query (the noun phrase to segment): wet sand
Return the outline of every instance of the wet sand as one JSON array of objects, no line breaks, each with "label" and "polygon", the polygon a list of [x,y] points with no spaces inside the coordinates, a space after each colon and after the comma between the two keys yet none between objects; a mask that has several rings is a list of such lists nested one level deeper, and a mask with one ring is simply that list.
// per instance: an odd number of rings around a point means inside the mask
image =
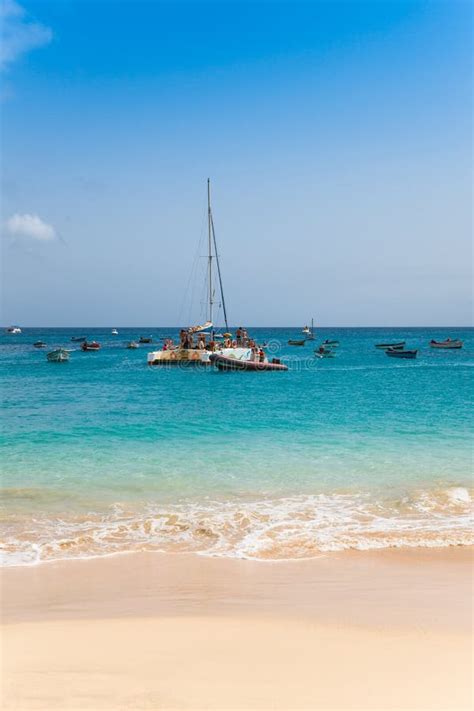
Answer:
[{"label": "wet sand", "polygon": [[331,554],[314,560],[270,563],[206,558],[187,554],[132,554],[92,560],[56,562],[29,568],[11,568],[2,572],[2,709],[446,709],[467,709],[472,707],[472,551],[466,548]]}]

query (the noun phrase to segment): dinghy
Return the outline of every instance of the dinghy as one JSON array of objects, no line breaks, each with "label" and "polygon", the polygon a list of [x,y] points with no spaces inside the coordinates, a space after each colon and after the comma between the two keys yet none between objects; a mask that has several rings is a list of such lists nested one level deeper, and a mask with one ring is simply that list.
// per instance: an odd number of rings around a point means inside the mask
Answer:
[{"label": "dinghy", "polygon": [[84,341],[86,342],[82,343],[81,348],[84,351],[98,351],[101,347],[99,343],[95,341],[90,341],[92,342]]},{"label": "dinghy", "polygon": [[218,354],[211,354],[210,358],[210,362],[220,370],[223,371],[250,371],[254,372],[267,371],[288,371],[288,366],[281,363],[279,359],[275,358],[270,361],[265,360],[264,362],[248,360],[242,360]]},{"label": "dinghy", "polygon": [[407,359],[415,359],[417,355],[418,351],[416,350],[405,350],[396,348],[394,349],[387,349],[385,352],[387,356],[391,357]]},{"label": "dinghy", "polygon": [[456,339],[453,340],[448,338],[444,341],[439,342],[433,339],[430,341],[430,345],[432,348],[445,349],[461,349],[463,346],[463,341]]},{"label": "dinghy", "polygon": [[65,349],[59,348],[52,351],[47,354],[47,360],[50,362],[64,362],[69,361],[69,352]]},{"label": "dinghy", "polygon": [[377,345],[374,346],[379,349],[385,350],[390,349],[401,349],[405,347],[406,341],[401,341],[403,342],[375,344]]}]

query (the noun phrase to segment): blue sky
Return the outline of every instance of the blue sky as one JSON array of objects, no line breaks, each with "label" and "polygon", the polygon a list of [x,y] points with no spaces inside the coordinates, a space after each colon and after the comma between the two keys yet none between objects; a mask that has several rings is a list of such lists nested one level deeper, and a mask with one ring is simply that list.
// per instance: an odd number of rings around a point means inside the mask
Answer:
[{"label": "blue sky", "polygon": [[191,305],[186,289],[205,229],[206,179],[211,176],[215,219],[230,321],[258,325],[301,324],[313,316],[320,325],[463,325],[471,322],[471,5],[461,0],[346,2],[176,2],[97,0],[7,0],[2,24],[7,35],[2,64],[2,168],[3,321],[32,325],[176,325],[200,317],[200,298]]}]

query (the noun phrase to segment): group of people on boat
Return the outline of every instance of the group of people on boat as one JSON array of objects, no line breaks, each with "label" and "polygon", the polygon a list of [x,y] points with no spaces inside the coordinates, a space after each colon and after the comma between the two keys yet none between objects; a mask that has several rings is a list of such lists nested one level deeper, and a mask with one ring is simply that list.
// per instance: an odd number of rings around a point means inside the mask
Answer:
[{"label": "group of people on boat", "polygon": [[266,355],[263,347],[257,344],[248,334],[246,329],[239,327],[236,331],[235,338],[233,338],[231,333],[224,333],[222,339],[216,340],[214,333],[210,333],[200,332],[196,334],[191,330],[181,329],[179,337],[179,343],[175,344],[173,340],[169,338],[164,341],[163,351],[180,350],[205,350],[212,353],[216,352],[222,349],[239,348],[248,348],[251,352],[250,360],[253,362],[265,363],[266,359]]}]

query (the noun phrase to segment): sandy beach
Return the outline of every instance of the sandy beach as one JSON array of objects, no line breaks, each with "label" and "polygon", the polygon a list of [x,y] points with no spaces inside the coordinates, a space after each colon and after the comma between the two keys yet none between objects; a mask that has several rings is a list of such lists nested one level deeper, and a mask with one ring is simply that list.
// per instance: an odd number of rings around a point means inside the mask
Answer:
[{"label": "sandy beach", "polygon": [[447,549],[331,554],[314,560],[270,563],[208,558],[190,555],[138,554],[7,569],[2,572],[2,709],[469,709],[472,704],[472,550]]}]

